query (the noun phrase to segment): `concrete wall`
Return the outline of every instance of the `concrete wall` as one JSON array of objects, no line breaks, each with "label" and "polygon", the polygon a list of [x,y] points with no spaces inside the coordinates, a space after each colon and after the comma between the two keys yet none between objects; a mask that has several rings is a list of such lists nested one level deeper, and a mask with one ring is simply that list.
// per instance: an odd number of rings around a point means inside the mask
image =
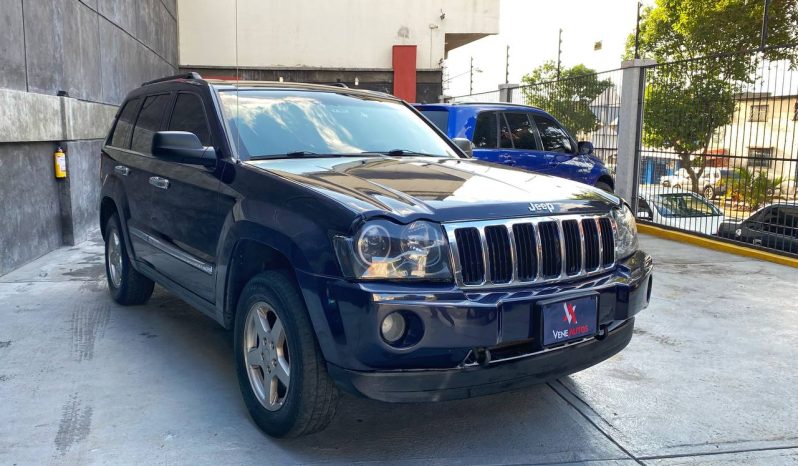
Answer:
[{"label": "concrete wall", "polygon": [[[100,147],[117,107],[128,92],[146,80],[175,73],[177,69],[177,0],[0,0],[0,275],[61,245],[82,241],[97,224]],[[55,180],[53,171],[53,152],[59,145],[66,151],[69,176],[66,180]],[[57,97],[58,92],[66,92],[69,97]]]},{"label": "concrete wall", "polygon": [[[236,0],[218,0],[180,0],[180,65],[197,66],[207,65],[225,67],[236,66],[266,68],[374,68],[391,69],[392,45],[417,45],[417,69],[438,69],[446,49],[447,36],[456,41],[464,35],[472,35],[472,39],[499,32],[499,0],[291,0]],[[197,26],[213,24],[212,33],[205,27]]]}]

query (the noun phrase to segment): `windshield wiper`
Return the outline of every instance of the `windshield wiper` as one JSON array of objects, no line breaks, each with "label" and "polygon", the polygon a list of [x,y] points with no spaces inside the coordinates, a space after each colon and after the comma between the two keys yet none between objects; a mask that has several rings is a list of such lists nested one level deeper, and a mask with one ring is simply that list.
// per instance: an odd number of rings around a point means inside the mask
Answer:
[{"label": "windshield wiper", "polygon": [[249,160],[266,160],[273,159],[296,158],[324,158],[347,157],[353,156],[353,154],[333,153],[322,153],[322,154],[310,151],[294,151],[289,153],[254,156],[249,157]]},{"label": "windshield wiper", "polygon": [[405,156],[415,156],[436,157],[440,157],[442,156],[432,154],[419,152],[410,150],[400,149],[393,149],[388,151],[368,151],[363,153],[372,153],[390,156],[396,157]]}]

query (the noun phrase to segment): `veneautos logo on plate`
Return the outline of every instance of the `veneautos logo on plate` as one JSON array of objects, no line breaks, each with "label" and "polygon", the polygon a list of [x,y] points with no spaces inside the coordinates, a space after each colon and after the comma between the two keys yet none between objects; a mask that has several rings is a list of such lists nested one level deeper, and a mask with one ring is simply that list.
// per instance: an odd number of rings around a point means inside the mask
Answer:
[{"label": "veneautos logo on plate", "polygon": [[597,325],[597,298],[593,296],[586,296],[543,305],[543,335],[544,345],[554,344],[586,337],[595,333]]}]

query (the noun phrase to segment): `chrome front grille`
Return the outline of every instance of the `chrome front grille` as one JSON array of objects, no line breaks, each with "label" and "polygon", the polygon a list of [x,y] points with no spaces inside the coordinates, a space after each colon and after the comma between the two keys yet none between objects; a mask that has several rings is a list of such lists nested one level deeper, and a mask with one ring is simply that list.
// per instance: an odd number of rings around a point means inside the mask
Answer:
[{"label": "chrome front grille", "polygon": [[456,283],[464,288],[493,287],[544,283],[592,275],[610,269],[615,265],[614,248],[614,224],[611,218],[604,216],[570,216],[524,218],[501,221],[487,221],[444,224],[449,241]]}]

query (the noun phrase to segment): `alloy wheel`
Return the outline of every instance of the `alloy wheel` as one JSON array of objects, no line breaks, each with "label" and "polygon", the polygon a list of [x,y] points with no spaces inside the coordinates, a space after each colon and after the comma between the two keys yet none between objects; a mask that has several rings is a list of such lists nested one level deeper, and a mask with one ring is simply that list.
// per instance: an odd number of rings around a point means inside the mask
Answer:
[{"label": "alloy wheel", "polygon": [[256,397],[263,407],[271,411],[275,411],[281,408],[287,398],[290,381],[290,359],[287,336],[281,320],[272,306],[264,302],[258,302],[249,308],[244,331],[243,348],[247,373],[251,386]]}]

